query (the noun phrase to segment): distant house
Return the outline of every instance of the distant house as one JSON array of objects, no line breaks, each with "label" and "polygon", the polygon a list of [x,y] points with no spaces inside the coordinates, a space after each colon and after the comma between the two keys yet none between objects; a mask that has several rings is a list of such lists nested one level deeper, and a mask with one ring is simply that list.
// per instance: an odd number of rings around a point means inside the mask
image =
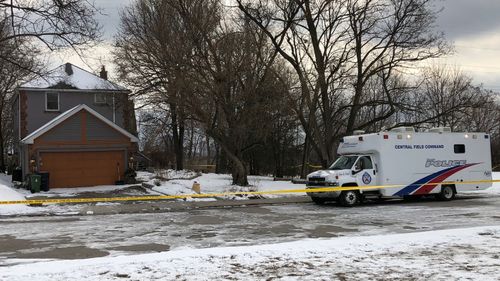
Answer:
[{"label": "distant house", "polygon": [[50,188],[110,185],[123,179],[131,158],[137,149],[136,124],[133,103],[127,98],[130,91],[107,80],[107,73],[103,66],[99,77],[71,64],[67,63],[51,71],[47,75],[25,83],[18,88],[13,104],[14,120],[14,133],[18,140],[15,154],[24,176],[38,172],[49,172]]}]

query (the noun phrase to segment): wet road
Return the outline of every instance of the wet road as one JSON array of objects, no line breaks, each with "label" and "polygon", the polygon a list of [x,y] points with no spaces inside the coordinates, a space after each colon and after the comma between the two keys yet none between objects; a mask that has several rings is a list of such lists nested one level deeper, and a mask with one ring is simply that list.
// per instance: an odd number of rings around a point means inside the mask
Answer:
[{"label": "wet road", "polygon": [[29,261],[31,259],[78,259],[104,256],[156,252],[184,248],[203,248],[221,246],[250,245],[292,241],[309,238],[325,238],[350,235],[367,235],[408,232],[479,226],[500,225],[500,195],[462,196],[451,202],[440,202],[432,200],[413,202],[394,201],[368,204],[354,208],[342,208],[333,204],[320,206],[309,203],[284,205],[240,207],[177,211],[162,213],[85,216],[21,217],[0,219],[0,266]]}]

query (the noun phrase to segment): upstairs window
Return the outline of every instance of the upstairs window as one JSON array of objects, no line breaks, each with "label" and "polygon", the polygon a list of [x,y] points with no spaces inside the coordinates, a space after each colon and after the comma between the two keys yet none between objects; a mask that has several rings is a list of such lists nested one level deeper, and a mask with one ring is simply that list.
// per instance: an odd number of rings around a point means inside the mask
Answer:
[{"label": "upstairs window", "polygon": [[95,93],[94,96],[94,103],[97,104],[105,104],[106,102],[106,94],[104,93]]},{"label": "upstairs window", "polygon": [[46,108],[45,106],[46,111],[59,111],[59,93],[46,93]]}]

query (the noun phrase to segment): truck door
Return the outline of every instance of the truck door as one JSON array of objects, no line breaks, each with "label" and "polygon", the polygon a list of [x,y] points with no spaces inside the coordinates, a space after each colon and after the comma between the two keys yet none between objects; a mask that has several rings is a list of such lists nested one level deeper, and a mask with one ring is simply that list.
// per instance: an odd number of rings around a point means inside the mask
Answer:
[{"label": "truck door", "polygon": [[354,168],[356,172],[356,180],[359,186],[371,186],[376,184],[376,174],[374,165],[372,160],[370,156],[363,156],[359,157],[355,165],[354,164]]}]

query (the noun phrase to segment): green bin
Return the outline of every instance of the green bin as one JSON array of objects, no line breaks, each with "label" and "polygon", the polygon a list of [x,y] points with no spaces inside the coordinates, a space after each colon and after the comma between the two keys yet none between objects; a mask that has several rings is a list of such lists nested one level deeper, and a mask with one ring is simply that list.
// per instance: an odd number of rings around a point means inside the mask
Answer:
[{"label": "green bin", "polygon": [[29,178],[30,189],[32,193],[35,193],[40,192],[41,182],[41,176],[39,175],[32,174]]}]

